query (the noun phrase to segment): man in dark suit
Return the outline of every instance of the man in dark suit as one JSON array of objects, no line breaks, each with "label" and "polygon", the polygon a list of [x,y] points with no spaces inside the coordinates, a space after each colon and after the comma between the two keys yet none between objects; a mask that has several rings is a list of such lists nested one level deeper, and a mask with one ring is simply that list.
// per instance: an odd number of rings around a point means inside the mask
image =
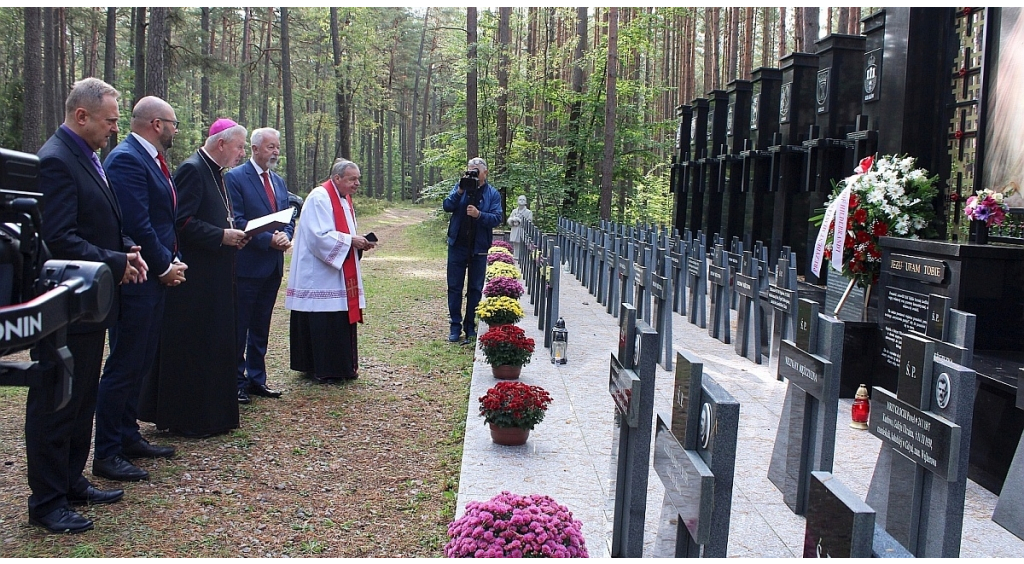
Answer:
[{"label": "man in dark suit", "polygon": [[234,277],[235,254],[249,241],[244,232],[235,228],[229,194],[224,186],[223,169],[237,165],[245,156],[246,130],[231,119],[218,119],[211,127],[205,144],[177,167],[173,179],[178,196],[177,228],[180,256],[190,266],[188,282],[168,293],[156,367],[144,380],[139,406],[140,418],[179,435],[199,438],[226,432],[239,426],[239,408],[236,397]]},{"label": "man in dark suit", "polygon": [[[44,195],[41,234],[54,258],[104,262],[122,284],[147,280],[147,266],[134,242],[122,234],[122,216],[116,196],[109,186],[95,152],[106,145],[111,134],[118,132],[118,91],[100,79],[86,78],[75,83],[66,101],[64,122],[38,152],[41,191]],[[69,506],[117,502],[123,495],[123,490],[102,490],[94,487],[82,474],[89,452],[96,398],[106,330],[118,317],[118,296],[114,296],[108,317],[99,323],[76,323],[69,327],[66,344],[74,359],[73,391],[69,404],[54,413],[51,397],[46,397],[41,388],[31,387],[27,399],[25,428],[28,480],[32,493],[28,501],[30,523],[55,533],[77,533],[92,529],[94,524]]]},{"label": "man in dark suit", "polygon": [[[294,227],[294,219],[281,230],[258,234],[236,255],[237,360],[238,403],[250,404],[250,394],[273,398],[280,397],[281,392],[268,388],[265,364],[272,314],[283,275],[284,253],[291,245]],[[251,137],[252,156],[250,160],[225,174],[225,182],[230,194],[236,227],[245,230],[248,221],[288,208],[287,189],[283,179],[272,170],[277,164],[280,152],[280,133],[271,127],[253,130]]]},{"label": "man in dark suit", "polygon": [[174,456],[174,448],[151,444],[141,436],[137,419],[137,405],[142,377],[151,370],[156,354],[165,301],[165,288],[183,283],[186,264],[178,260],[175,224],[177,198],[166,163],[165,154],[178,130],[175,110],[162,99],[149,96],[139,100],[132,112],[131,133],[105,159],[106,173],[120,203],[124,219],[123,232],[142,246],[142,255],[154,273],[146,282],[124,288],[121,298],[121,316],[110,330],[110,350],[99,386],[96,410],[96,428],[93,475],[120,481],[136,481],[148,478],[148,472],[132,463],[130,459]]}]

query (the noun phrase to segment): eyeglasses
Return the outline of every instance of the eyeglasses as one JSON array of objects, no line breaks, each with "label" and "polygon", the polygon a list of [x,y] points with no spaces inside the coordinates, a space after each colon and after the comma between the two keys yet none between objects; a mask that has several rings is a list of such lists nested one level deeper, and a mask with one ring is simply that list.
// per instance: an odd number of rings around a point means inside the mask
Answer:
[{"label": "eyeglasses", "polygon": [[161,118],[155,118],[150,122],[152,123],[159,120],[173,125],[175,129],[178,129],[178,124],[179,126],[180,121]]}]

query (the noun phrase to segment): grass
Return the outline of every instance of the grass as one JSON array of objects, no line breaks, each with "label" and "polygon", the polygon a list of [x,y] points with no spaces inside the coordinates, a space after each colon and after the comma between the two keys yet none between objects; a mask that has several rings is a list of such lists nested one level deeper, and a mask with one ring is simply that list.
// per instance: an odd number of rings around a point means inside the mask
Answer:
[{"label": "grass", "polygon": [[177,445],[179,454],[172,460],[143,461],[152,477],[149,482],[122,485],[128,491],[122,503],[84,509],[97,528],[81,537],[45,536],[26,523],[23,421],[25,389],[0,387],[0,453],[15,466],[4,473],[16,478],[0,485],[0,529],[5,530],[0,552],[3,557],[228,557],[246,555],[347,557],[440,556],[448,523],[455,513],[474,349],[446,343],[445,222],[427,218],[429,207],[404,205],[390,206],[358,198],[355,203],[361,232],[373,231],[382,239],[379,247],[365,255],[362,266],[368,299],[367,322],[359,331],[361,375],[358,381],[338,386],[315,385],[289,369],[287,318],[282,297],[276,307],[267,364],[271,382],[287,391],[281,400],[256,399],[241,410],[241,427],[225,435],[202,440],[168,438],[147,427],[150,440]]}]

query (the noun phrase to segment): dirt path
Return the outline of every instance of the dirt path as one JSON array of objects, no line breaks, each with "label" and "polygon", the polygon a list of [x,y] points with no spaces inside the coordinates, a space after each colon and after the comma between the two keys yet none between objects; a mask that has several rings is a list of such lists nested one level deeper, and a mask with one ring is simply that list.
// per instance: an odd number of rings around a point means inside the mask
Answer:
[{"label": "dirt path", "polygon": [[[81,508],[97,528],[80,536],[45,535],[27,523],[24,441],[24,389],[0,387],[0,557],[77,556],[127,557],[440,556],[457,491],[471,351],[449,346],[436,336],[446,327],[444,311],[444,264],[436,250],[426,256],[416,251],[423,245],[422,224],[432,212],[421,208],[397,208],[360,220],[361,232],[374,231],[383,244],[364,258],[363,267],[369,300],[366,325],[359,327],[361,379],[347,385],[317,385],[288,369],[288,316],[279,297],[267,360],[270,385],[285,390],[281,400],[256,399],[241,409],[242,426],[229,434],[198,441],[169,436],[144,423],[143,434],[153,442],[176,445],[179,454],[173,459],[136,461],[152,474],[148,482],[122,484],[91,477],[89,461],[85,474],[101,488],[123,487],[127,494],[119,504]],[[443,237],[436,227],[429,237]]]}]

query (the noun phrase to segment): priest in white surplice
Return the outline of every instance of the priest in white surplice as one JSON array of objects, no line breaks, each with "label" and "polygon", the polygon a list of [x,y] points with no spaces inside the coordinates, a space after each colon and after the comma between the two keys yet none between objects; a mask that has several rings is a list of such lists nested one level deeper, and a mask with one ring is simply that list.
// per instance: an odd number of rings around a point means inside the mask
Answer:
[{"label": "priest in white surplice", "polygon": [[365,306],[365,296],[360,267],[361,251],[375,248],[375,243],[358,234],[356,220],[351,197],[360,187],[360,172],[356,163],[339,158],[332,167],[330,178],[321,186],[314,188],[306,199],[295,232],[291,265],[284,306],[291,311],[290,328],[290,369],[308,374],[319,381],[328,383],[354,379],[358,376],[357,325],[362,322],[362,311]]}]

